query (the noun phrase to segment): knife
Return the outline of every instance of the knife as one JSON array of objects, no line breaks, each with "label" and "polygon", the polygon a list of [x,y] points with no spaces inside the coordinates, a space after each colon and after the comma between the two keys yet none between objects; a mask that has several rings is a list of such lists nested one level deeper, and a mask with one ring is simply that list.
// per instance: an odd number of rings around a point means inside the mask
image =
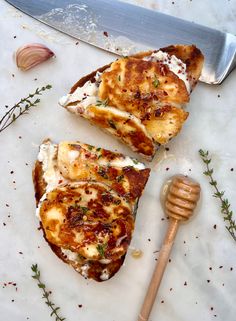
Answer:
[{"label": "knife", "polygon": [[129,55],[139,51],[151,49],[158,49],[173,44],[195,44],[203,53],[205,57],[205,61],[202,75],[200,80],[210,84],[220,84],[236,66],[236,36],[190,22],[151,10],[119,1],[113,0],[40,0],[5,0],[20,10],[38,20],[60,31],[90,44],[119,55]]}]

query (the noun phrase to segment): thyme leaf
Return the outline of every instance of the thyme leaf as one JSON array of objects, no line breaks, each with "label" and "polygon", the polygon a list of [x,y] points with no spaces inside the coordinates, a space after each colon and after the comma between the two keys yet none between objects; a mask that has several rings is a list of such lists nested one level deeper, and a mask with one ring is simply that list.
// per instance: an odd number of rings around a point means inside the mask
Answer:
[{"label": "thyme leaf", "polygon": [[49,291],[47,291],[46,286],[41,280],[41,274],[37,264],[33,264],[31,267],[31,269],[33,273],[32,278],[36,280],[38,282],[37,284],[40,289],[42,289],[43,294],[41,298],[45,299],[45,304],[48,305],[51,310],[50,316],[54,316],[55,317],[55,321],[60,321],[67,320],[59,315],[58,312],[60,308],[55,306],[55,305],[50,299],[51,292]]},{"label": "thyme leaf", "polygon": [[101,257],[104,258],[105,256],[105,251],[107,247],[107,244],[98,244],[97,247],[97,249]]},{"label": "thyme leaf", "polygon": [[160,83],[156,75],[155,74],[155,78],[153,82],[153,85],[156,89],[158,87]]},{"label": "thyme leaf", "polygon": [[14,122],[21,116],[28,113],[28,112],[31,107],[35,107],[39,104],[40,100],[39,98],[33,99],[36,96],[38,96],[42,94],[45,90],[49,90],[53,86],[49,85],[47,85],[40,88],[37,88],[34,93],[29,94],[27,97],[23,98],[6,112],[4,116],[1,118],[0,123],[0,133],[8,127]]},{"label": "thyme leaf", "polygon": [[211,159],[208,151],[203,151],[201,148],[198,153],[206,166],[206,170],[202,173],[209,178],[209,184],[212,186],[215,191],[213,195],[213,197],[218,198],[221,204],[221,212],[223,216],[224,221],[226,222],[226,226],[225,226],[227,230],[230,234],[232,238],[236,241],[236,224],[234,219],[233,218],[233,212],[231,209],[231,204],[230,204],[228,199],[224,197],[224,191],[219,190],[217,181],[214,179],[213,175],[214,171],[212,167],[211,169],[209,165],[211,163]]},{"label": "thyme leaf", "polygon": [[108,98],[104,100],[97,100],[96,105],[97,106],[105,106],[106,107],[107,106],[109,101]]}]

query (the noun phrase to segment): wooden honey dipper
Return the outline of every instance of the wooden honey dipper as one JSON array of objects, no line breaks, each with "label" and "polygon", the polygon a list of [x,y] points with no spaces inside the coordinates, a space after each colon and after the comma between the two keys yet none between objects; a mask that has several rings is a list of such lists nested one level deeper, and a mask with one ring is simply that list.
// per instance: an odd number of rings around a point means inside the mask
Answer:
[{"label": "wooden honey dipper", "polygon": [[192,215],[200,196],[200,186],[198,183],[191,179],[182,175],[178,175],[173,177],[167,191],[164,204],[165,208],[165,213],[169,218],[169,222],[168,229],[166,233],[155,269],[152,276],[141,310],[137,321],[147,321],[151,312],[152,307],[164,273],[169,257],[172,247],[180,222],[188,220]]}]

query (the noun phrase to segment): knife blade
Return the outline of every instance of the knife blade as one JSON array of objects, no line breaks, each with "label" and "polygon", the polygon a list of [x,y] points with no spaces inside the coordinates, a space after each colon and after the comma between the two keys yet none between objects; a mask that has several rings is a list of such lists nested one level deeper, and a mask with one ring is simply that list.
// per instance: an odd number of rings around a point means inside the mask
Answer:
[{"label": "knife blade", "polygon": [[205,57],[205,61],[202,75],[200,80],[210,84],[220,84],[236,66],[236,36],[190,22],[152,10],[115,0],[30,0],[5,0],[20,10],[38,20],[62,32],[102,49],[121,55],[128,55],[140,51],[151,49],[158,49],[173,44],[195,44],[203,53]]}]

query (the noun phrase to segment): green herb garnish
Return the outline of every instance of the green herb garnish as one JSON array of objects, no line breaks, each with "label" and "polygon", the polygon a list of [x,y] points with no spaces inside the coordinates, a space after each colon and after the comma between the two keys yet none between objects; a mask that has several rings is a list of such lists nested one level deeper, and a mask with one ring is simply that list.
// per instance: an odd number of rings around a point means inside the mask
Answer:
[{"label": "green herb garnish", "polygon": [[89,150],[91,151],[93,148],[93,146],[88,144],[89,145],[87,145]]},{"label": "green herb garnish", "polygon": [[82,210],[85,215],[89,209],[86,207],[80,206],[80,207]]},{"label": "green herb garnish", "polygon": [[121,77],[122,76],[118,75],[118,81],[121,81]]},{"label": "green herb garnish", "polygon": [[210,182],[209,182],[213,187],[215,191],[215,192],[212,197],[218,198],[221,203],[221,212],[223,216],[223,218],[226,223],[226,228],[234,240],[236,241],[236,224],[234,219],[233,218],[233,212],[230,207],[231,207],[231,204],[230,204],[228,199],[223,197],[225,192],[219,190],[217,181],[214,179],[213,174],[214,171],[212,167],[211,169],[209,165],[211,162],[211,158],[209,157],[209,153],[208,151],[204,151],[200,149],[199,152],[200,156],[205,164],[206,164],[206,171],[203,172],[204,175],[208,177]]},{"label": "green herb garnish", "polygon": [[43,294],[42,298],[45,299],[45,304],[48,305],[52,312],[51,312],[50,316],[54,316],[55,317],[55,321],[60,321],[67,320],[64,318],[59,316],[58,313],[59,307],[55,307],[55,305],[50,299],[51,291],[47,291],[46,288],[45,284],[43,283],[42,282],[40,278],[40,272],[37,264],[33,264],[31,267],[31,271],[32,270],[34,274],[32,276],[33,279],[37,280],[38,284],[38,287],[43,290]]},{"label": "green herb garnish", "polygon": [[32,107],[36,107],[40,101],[40,99],[38,98],[34,100],[32,99],[36,96],[37,96],[41,95],[43,91],[50,89],[51,89],[52,85],[46,85],[46,86],[39,88],[36,89],[34,93],[30,94],[25,98],[23,98],[5,113],[5,115],[1,118],[0,123],[0,132],[1,132],[11,125],[14,122],[22,115],[27,114],[30,108]]},{"label": "green herb garnish", "polygon": [[105,244],[98,244],[97,247],[96,247],[101,257],[104,258],[105,257],[105,253],[107,246],[106,242]]},{"label": "green herb garnish", "polygon": [[132,159],[132,160],[134,164],[138,164],[139,163],[136,159]]},{"label": "green herb garnish", "polygon": [[108,104],[108,100],[109,102],[108,98],[104,100],[97,100],[96,105],[97,106],[107,106]]},{"label": "green herb garnish", "polygon": [[158,87],[160,83],[157,77],[155,75],[155,78],[153,82],[153,85],[156,89]]}]

